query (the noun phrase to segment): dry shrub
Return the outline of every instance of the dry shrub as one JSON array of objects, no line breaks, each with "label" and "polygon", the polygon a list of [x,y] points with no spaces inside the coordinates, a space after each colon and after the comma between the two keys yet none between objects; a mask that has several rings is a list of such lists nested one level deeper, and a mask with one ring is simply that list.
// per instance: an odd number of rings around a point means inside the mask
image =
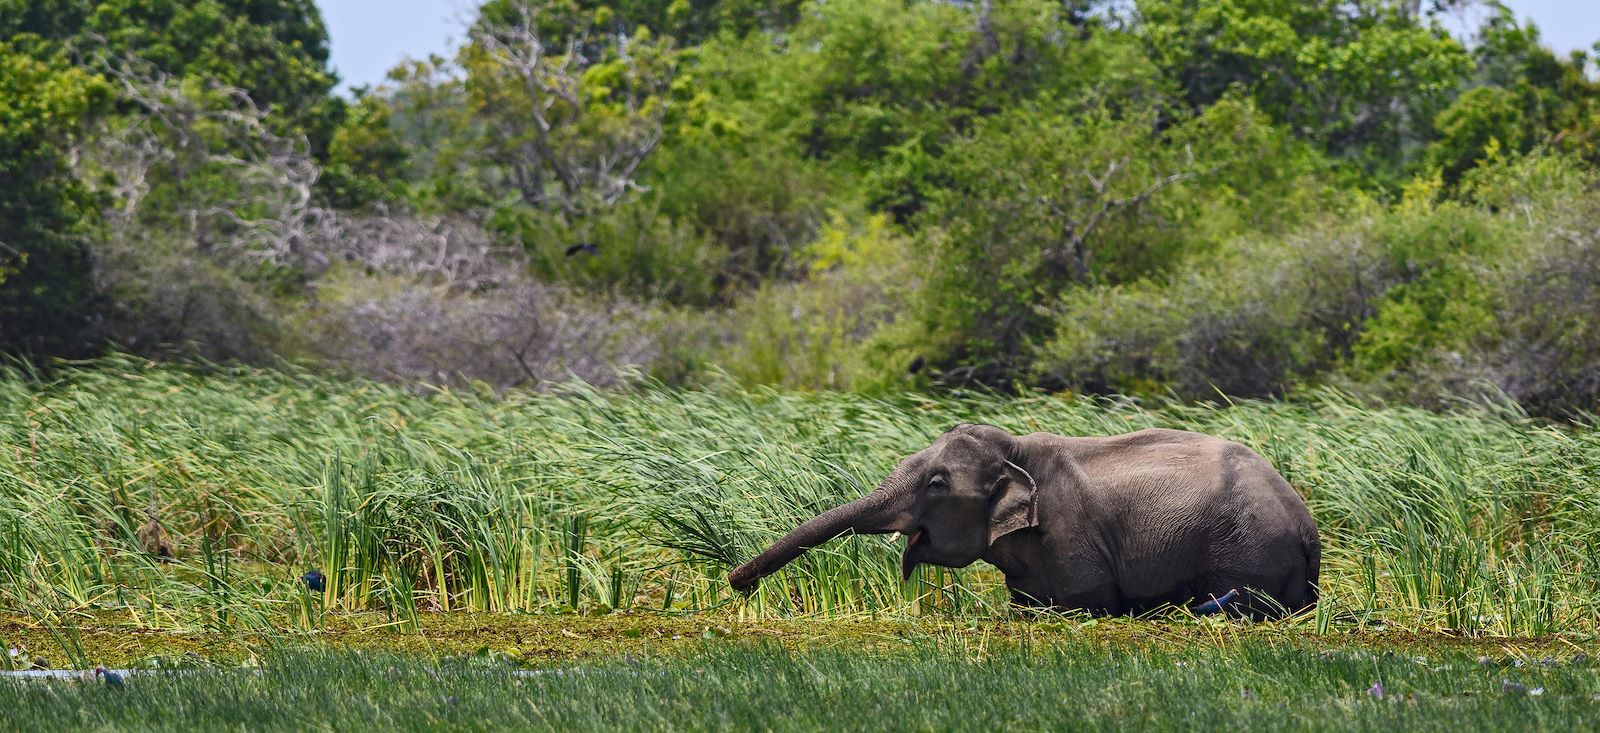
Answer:
[{"label": "dry shrub", "polygon": [[479,381],[499,387],[534,386],[576,378],[595,385],[615,384],[627,366],[648,366],[660,352],[659,340],[653,335],[651,312],[623,301],[590,301],[559,286],[521,280],[471,292],[440,285],[419,285],[413,280],[362,275],[339,284],[336,298],[319,298],[319,305],[302,314],[304,349],[318,359],[341,370],[383,380],[440,383]]},{"label": "dry shrub", "polygon": [[97,325],[101,338],[138,353],[197,356],[214,361],[268,362],[282,356],[312,359],[339,370],[385,380],[443,382],[478,380],[500,387],[580,379],[598,384],[612,384],[627,367],[646,365],[660,352],[650,312],[638,305],[534,281],[523,249],[501,245],[472,214],[433,217],[405,210],[340,211],[321,202],[315,187],[320,172],[304,139],[279,136],[268,122],[267,113],[240,90],[213,84],[197,90],[134,61],[105,69],[118,83],[121,102],[143,110],[139,124],[117,124],[80,158],[81,174],[96,181],[110,201],[107,236],[95,246],[95,277],[106,304]]},{"label": "dry shrub", "polygon": [[278,348],[277,335],[281,330],[282,308],[260,286],[242,279],[238,273],[206,258],[153,245],[140,252],[129,242],[113,240],[96,247],[94,272],[97,288],[106,299],[92,326],[97,337],[121,349],[149,356],[197,357],[208,361],[270,362]]},{"label": "dry shrub", "polygon": [[1453,392],[1470,393],[1488,383],[1533,413],[1568,417],[1600,411],[1600,224],[1600,196],[1591,194],[1562,209],[1560,220],[1536,231],[1518,248],[1517,255],[1491,267],[1493,330],[1476,340],[1469,354],[1437,354],[1439,373],[1455,375]]}]

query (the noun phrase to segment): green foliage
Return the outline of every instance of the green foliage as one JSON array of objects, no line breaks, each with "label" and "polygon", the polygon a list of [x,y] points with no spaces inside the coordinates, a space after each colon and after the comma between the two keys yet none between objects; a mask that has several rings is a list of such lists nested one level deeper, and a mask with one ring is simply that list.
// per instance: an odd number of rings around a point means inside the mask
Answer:
[{"label": "green foliage", "polygon": [[1369,393],[1438,406],[1456,399],[1514,399],[1530,411],[1568,417],[1593,408],[1600,341],[1582,312],[1593,303],[1586,254],[1598,244],[1584,222],[1598,200],[1587,182],[1593,178],[1569,158],[1532,154],[1474,170],[1462,187],[1470,192],[1495,192],[1492,205],[1434,200],[1427,184],[1396,208],[1364,202],[1331,219],[1314,221],[1290,233],[1283,244],[1255,237],[1230,242],[1216,254],[1196,258],[1170,276],[1107,288],[1068,291],[1050,311],[1056,334],[1035,347],[1035,380],[1077,389],[1145,393],[1172,391],[1186,398],[1202,399],[1217,395],[1282,395],[1321,381],[1338,381]]},{"label": "green foliage", "polygon": [[864,171],[867,202],[904,219],[920,210],[933,191],[945,184],[932,163],[977,120],[1043,95],[1137,100],[1150,91],[1149,67],[1126,39],[1074,27],[1075,12],[1067,5],[1036,0],[975,4],[905,3],[893,0],[819,4],[793,30],[772,75],[781,87],[775,111],[808,156],[833,160]]},{"label": "green foliage", "polygon": [[75,48],[91,65],[137,58],[167,74],[210,79],[245,90],[257,104],[274,110],[283,130],[295,129],[307,132],[318,152],[323,150],[342,110],[342,102],[329,96],[336,81],[328,66],[327,33],[313,0],[54,0],[43,4],[25,0],[7,0],[0,4],[0,38],[28,32]]},{"label": "green foliage", "polygon": [[643,201],[617,207],[571,224],[559,217],[544,217],[520,211],[514,224],[516,237],[529,252],[532,272],[546,279],[576,284],[591,290],[615,290],[620,294],[678,304],[706,306],[718,300],[723,283],[719,277],[727,255],[714,245],[708,243],[690,227],[663,216],[653,202]]},{"label": "green foliage", "polygon": [[1055,333],[1033,347],[1033,372],[1042,383],[1082,391],[1145,394],[1173,393],[1185,399],[1213,399],[1223,395],[1281,396],[1302,376],[1311,375],[1347,345],[1366,308],[1362,290],[1372,246],[1363,239],[1294,238],[1293,247],[1280,249],[1257,242],[1239,242],[1165,278],[1069,292],[1048,308]]},{"label": "green foliage", "polygon": [[1433,121],[1439,138],[1430,144],[1424,156],[1427,164],[1441,169],[1447,182],[1454,183],[1465,172],[1501,150],[1517,151],[1523,147],[1527,124],[1515,94],[1499,87],[1481,87],[1468,91],[1459,97]]},{"label": "green foliage", "polygon": [[892,0],[871,0],[859,3],[821,5],[794,30],[792,43],[802,50],[785,54],[782,72],[791,98],[783,100],[792,106],[791,131],[802,140],[806,154],[817,157],[842,156],[870,160],[884,154],[889,147],[927,136],[937,138],[946,115],[960,110],[959,88],[965,85],[960,60],[967,51],[970,36],[962,7],[931,3],[906,4]]},{"label": "green foliage", "polygon": [[[266,124],[283,136],[308,138],[313,150],[322,151],[344,104],[330,95],[335,79],[327,69],[327,38],[317,8],[308,0],[206,0],[197,3],[63,0],[43,3],[0,2],[0,36],[17,42],[4,51],[10,118],[0,111],[0,146],[17,173],[0,176],[11,188],[1,197],[19,223],[0,226],[12,250],[26,255],[26,269],[0,295],[0,351],[32,350],[45,354],[75,354],[92,347],[85,329],[93,314],[102,325],[97,336],[141,344],[146,331],[105,332],[104,323],[128,323],[120,316],[142,307],[119,301],[138,272],[167,271],[172,253],[168,246],[149,246],[146,260],[128,261],[105,242],[124,238],[123,227],[189,221],[188,213],[264,194],[264,188],[224,175],[206,160],[208,152],[224,151],[243,158],[256,154],[216,130],[207,113],[239,105],[216,88],[218,83],[243,90],[252,105],[267,109]],[[172,102],[171,90],[182,87],[195,106],[179,110],[152,109],[134,97]],[[91,278],[91,262],[103,269],[111,261],[129,265],[128,272]],[[89,125],[98,112],[109,112],[102,125]],[[95,228],[102,217],[112,223],[108,229]],[[138,146],[148,140],[160,140],[151,149]],[[169,232],[144,233],[170,240]],[[234,213],[263,207],[239,206]]]},{"label": "green foliage", "polygon": [[793,153],[792,147],[765,136],[754,139],[733,135],[702,138],[676,149],[662,151],[651,163],[651,178],[657,181],[651,196],[665,216],[693,227],[728,255],[719,267],[731,283],[754,284],[773,277],[793,274],[801,263],[797,253],[816,237],[828,206],[849,206],[850,200],[824,167]]},{"label": "green foliage", "polygon": [[813,238],[831,208],[853,208],[854,198],[843,174],[828,164],[807,157],[800,143],[784,128],[789,122],[776,113],[787,88],[768,70],[786,60],[764,37],[752,36],[741,39],[720,39],[694,50],[690,62],[673,84],[674,105],[667,118],[665,146],[648,161],[646,178],[665,215],[691,224],[730,253],[724,268],[732,281],[751,285],[766,278],[790,276],[803,264],[795,254]]},{"label": "green foliage", "polygon": [[331,138],[319,185],[333,206],[343,209],[354,209],[378,203],[391,203],[404,199],[412,156],[400,131],[395,128],[393,102],[381,97],[363,94],[347,110],[343,120]]},{"label": "green foliage", "polygon": [[1600,172],[1575,156],[1536,150],[1528,155],[1504,155],[1495,150],[1484,165],[1470,171],[1464,176],[1460,189],[1463,198],[1492,212],[1516,213],[1526,221],[1532,221],[1561,211],[1565,203],[1600,183]]},{"label": "green foliage", "polygon": [[308,0],[206,0],[198,3],[137,0],[108,0],[98,3],[83,32],[104,36],[112,53],[134,54],[175,75],[208,77],[246,90],[257,104],[280,108],[290,116],[325,103],[325,96],[335,81],[326,68],[328,57],[327,33],[316,6]]},{"label": "green foliage", "polygon": [[115,243],[99,247],[100,293],[107,302],[98,309],[97,332],[107,335],[121,348],[157,356],[194,357],[218,361],[231,360],[269,362],[281,351],[290,332],[283,324],[286,307],[259,284],[263,278],[261,268],[233,268],[220,261],[195,254],[192,242],[158,234],[159,230],[149,229],[139,241]]},{"label": "green foliage", "polygon": [[508,0],[490,4],[472,29],[472,39],[457,55],[462,72],[461,95],[468,121],[459,142],[473,157],[476,181],[489,199],[498,201],[514,194],[522,204],[577,218],[615,204],[634,190],[633,172],[657,145],[670,99],[666,94],[677,63],[670,40],[658,41],[647,27],[623,37],[594,34],[581,18],[565,20],[562,10],[526,0]]},{"label": "green foliage", "polygon": [[1240,223],[1275,214],[1274,222],[1256,227],[1268,231],[1293,221],[1282,214],[1282,203],[1304,184],[1315,163],[1246,103],[1222,102],[1198,117],[1161,126],[1161,108],[1117,112],[1102,106],[1079,110],[1068,104],[1048,102],[984,120],[954,156],[951,178],[964,182],[933,210],[941,230],[939,261],[920,314],[935,360],[948,367],[962,362],[994,375],[1017,371],[1029,336],[1039,332],[1045,317],[1038,307],[1073,288],[1134,280],[1160,272],[1183,256],[1198,257],[1215,248]]},{"label": "green foliage", "polygon": [[1105,109],[1075,110],[1043,105],[1002,115],[977,126],[971,141],[956,153],[956,178],[966,184],[933,213],[944,229],[938,268],[927,291],[934,296],[923,319],[941,332],[933,340],[959,346],[954,358],[986,361],[1016,353],[1017,342],[1035,326],[1031,304],[1074,283],[1087,284],[1108,275],[1106,263],[1122,255],[1106,243],[1103,228],[1117,217],[1132,217],[1163,189],[1195,175],[1184,151],[1165,149],[1155,131],[1153,112],[1123,116]]},{"label": "green foliage", "polygon": [[1372,304],[1373,311],[1351,349],[1353,375],[1369,377],[1411,371],[1433,352],[1462,349],[1474,335],[1490,326],[1488,294],[1479,274],[1479,264],[1507,256],[1516,235],[1505,222],[1484,211],[1451,202],[1435,205],[1417,201],[1386,217],[1376,236],[1385,244],[1388,267],[1399,278]]},{"label": "green foliage", "polygon": [[[454,77],[456,70],[448,59],[434,56],[397,66],[388,72],[388,85],[364,92],[361,106],[374,108],[371,114],[356,113],[351,116],[351,144],[361,139],[363,148],[370,144],[381,150],[386,144],[378,118],[386,116],[388,128],[407,151],[406,165],[400,170],[402,180],[413,185],[413,203],[424,209],[447,208],[457,209],[493,203],[477,182],[472,165],[473,152],[458,141],[470,124],[465,107],[463,90]],[[345,154],[359,158],[354,147]]]},{"label": "green foliage", "polygon": [[890,223],[887,216],[879,213],[858,226],[837,211],[803,253],[809,269],[807,281],[769,284],[740,302],[727,316],[733,323],[733,343],[715,357],[729,374],[747,385],[770,384],[803,389],[837,389],[879,386],[885,376],[897,376],[909,361],[881,366],[874,360],[875,335],[899,316],[899,308],[915,288],[920,274],[911,270],[912,241]]},{"label": "green foliage", "polygon": [[100,79],[70,66],[60,54],[41,60],[0,42],[0,148],[0,352],[29,352],[38,356],[82,352],[94,293],[91,284],[88,239],[95,231],[96,203],[85,186],[73,177],[69,160],[70,150],[81,142],[95,118],[106,110],[110,91]]},{"label": "green foliage", "polygon": [[612,2],[601,0],[580,0],[578,6],[595,14],[597,25],[614,27],[627,30],[642,26],[670,35],[682,42],[696,43],[721,34],[740,36],[757,31],[782,32],[798,21],[805,0],[623,0]]},{"label": "green foliage", "polygon": [[[1514,95],[1529,129],[1523,136],[1528,147],[1537,144],[1556,144],[1562,149],[1580,153],[1592,164],[1597,161],[1596,147],[1600,134],[1600,82],[1589,75],[1590,57],[1582,51],[1561,59],[1541,43],[1537,27],[1519,23],[1510,9],[1499,3],[1490,3],[1492,14],[1478,31],[1474,52],[1478,68],[1474,83],[1503,90]],[[1508,152],[1527,152],[1507,142],[1504,146]]]},{"label": "green foliage", "polygon": [[1471,71],[1470,54],[1436,23],[1412,16],[1406,4],[1376,0],[1345,2],[1334,0],[1139,0],[1139,31],[1153,60],[1180,85],[1189,104],[1202,109],[1233,91],[1245,91],[1276,122],[1383,180],[1403,172],[1412,144]]}]

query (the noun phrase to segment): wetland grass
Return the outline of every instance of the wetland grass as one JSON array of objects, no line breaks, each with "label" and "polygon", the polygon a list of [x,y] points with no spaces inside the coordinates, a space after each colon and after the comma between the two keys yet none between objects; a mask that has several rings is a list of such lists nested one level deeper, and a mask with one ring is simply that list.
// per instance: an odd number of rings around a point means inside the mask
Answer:
[{"label": "wetland grass", "polygon": [[[1304,494],[1324,533],[1323,603],[1315,614],[1286,622],[1324,632],[1379,628],[1494,636],[1591,638],[1600,628],[1600,431],[1593,424],[1553,425],[1486,408],[1442,415],[1402,407],[1370,408],[1332,391],[1291,402],[1193,406],[1050,397],[815,394],[733,388],[690,391],[653,387],[607,392],[575,387],[548,393],[429,392],[294,373],[221,368],[203,375],[119,358],[64,371],[50,381],[0,376],[0,607],[15,619],[68,626],[109,614],[147,630],[290,633],[322,629],[330,615],[374,614],[396,628],[416,628],[423,614],[466,611],[498,614],[715,611],[746,619],[801,617],[1003,619],[1010,614],[998,575],[979,566],[959,571],[923,567],[905,584],[896,577],[896,546],[883,536],[840,540],[800,558],[746,600],[730,594],[722,580],[730,563],[750,556],[805,516],[869,490],[894,463],[959,421],[988,422],[1013,430],[1108,435],[1152,426],[1193,429],[1234,439],[1261,452]],[[325,572],[326,588],[312,594],[299,579],[311,567]]]}]

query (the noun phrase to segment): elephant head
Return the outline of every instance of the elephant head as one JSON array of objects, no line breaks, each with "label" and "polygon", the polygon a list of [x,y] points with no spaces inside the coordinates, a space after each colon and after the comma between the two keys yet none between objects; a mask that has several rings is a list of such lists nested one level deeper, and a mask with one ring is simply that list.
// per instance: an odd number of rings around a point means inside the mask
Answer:
[{"label": "elephant head", "polygon": [[984,425],[960,425],[941,436],[929,447],[903,460],[869,495],[831,509],[799,525],[759,555],[730,572],[729,582],[737,590],[751,591],[761,578],[773,573],[804,552],[848,531],[860,534],[901,533],[910,536],[901,560],[902,577],[907,579],[919,563],[961,568],[979,559],[993,542],[1009,533],[1037,525],[1036,506],[1037,488],[1030,474],[1016,463],[1015,438],[1000,428]]}]

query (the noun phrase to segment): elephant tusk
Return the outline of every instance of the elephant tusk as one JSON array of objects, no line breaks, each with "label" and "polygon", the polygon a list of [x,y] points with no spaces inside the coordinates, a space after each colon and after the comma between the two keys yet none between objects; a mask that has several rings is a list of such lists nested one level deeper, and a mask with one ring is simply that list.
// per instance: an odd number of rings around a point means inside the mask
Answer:
[{"label": "elephant tusk", "polygon": [[926,527],[919,527],[911,536],[902,554],[901,561],[901,572],[902,580],[909,580],[913,570],[921,561],[918,556],[923,552],[916,545],[926,537]]},{"label": "elephant tusk", "polygon": [[893,543],[898,541],[902,535],[900,531],[895,531],[888,538],[889,542]]}]

